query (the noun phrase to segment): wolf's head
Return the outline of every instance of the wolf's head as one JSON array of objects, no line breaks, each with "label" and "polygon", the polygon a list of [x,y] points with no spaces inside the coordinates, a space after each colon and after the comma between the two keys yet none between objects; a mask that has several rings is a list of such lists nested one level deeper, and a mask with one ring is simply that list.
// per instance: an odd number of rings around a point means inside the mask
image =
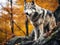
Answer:
[{"label": "wolf's head", "polygon": [[34,0],[30,2],[26,2],[26,0],[24,2],[24,12],[28,15],[30,16],[34,11],[35,13],[35,7]]}]

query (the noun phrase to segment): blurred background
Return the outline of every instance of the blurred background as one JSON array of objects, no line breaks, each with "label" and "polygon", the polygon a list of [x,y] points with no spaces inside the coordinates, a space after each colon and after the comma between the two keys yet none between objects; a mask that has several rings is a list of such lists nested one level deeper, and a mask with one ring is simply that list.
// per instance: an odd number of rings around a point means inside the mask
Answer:
[{"label": "blurred background", "polygon": [[[26,15],[24,13],[24,0],[0,0],[0,45],[4,45],[4,44],[7,40],[11,39],[13,35],[16,36],[25,36],[30,34],[34,28],[32,24],[31,24],[29,20],[27,21]],[[53,12],[56,10],[59,5],[58,2],[58,0],[35,0],[35,3],[43,8],[50,10]],[[27,0],[27,2],[31,2],[31,0]],[[27,31],[28,34],[26,34],[26,30],[28,30],[28,33]],[[11,3],[11,1],[12,1],[12,2]],[[27,25],[29,26],[26,26]]]}]

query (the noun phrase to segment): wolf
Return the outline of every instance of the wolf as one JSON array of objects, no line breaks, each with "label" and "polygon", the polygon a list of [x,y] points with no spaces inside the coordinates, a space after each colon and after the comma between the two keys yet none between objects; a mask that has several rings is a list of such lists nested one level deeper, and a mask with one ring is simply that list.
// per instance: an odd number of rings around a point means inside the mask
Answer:
[{"label": "wolf", "polygon": [[34,39],[32,40],[39,40],[40,38],[40,40],[44,39],[44,38],[49,36],[52,31],[52,30],[56,25],[56,20],[53,13],[52,12],[52,11],[45,9],[37,5],[34,1],[35,0],[33,0],[30,2],[26,2],[26,0],[24,0],[24,12],[30,21],[33,26],[34,26],[34,31],[33,29],[34,33]]}]

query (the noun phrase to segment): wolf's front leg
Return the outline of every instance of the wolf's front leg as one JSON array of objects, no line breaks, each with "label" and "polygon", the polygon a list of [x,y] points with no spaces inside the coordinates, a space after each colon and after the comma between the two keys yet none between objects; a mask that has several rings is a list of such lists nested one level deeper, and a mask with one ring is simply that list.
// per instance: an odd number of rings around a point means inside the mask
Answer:
[{"label": "wolf's front leg", "polygon": [[44,39],[43,34],[44,36],[44,30],[43,25],[42,23],[39,27],[40,33],[39,39],[42,40]]},{"label": "wolf's front leg", "polygon": [[35,33],[36,32],[38,32],[34,34],[36,34],[38,38],[34,40],[37,42],[42,41],[44,39],[44,35],[43,37],[44,33],[43,24],[39,25],[41,26],[36,27]]}]

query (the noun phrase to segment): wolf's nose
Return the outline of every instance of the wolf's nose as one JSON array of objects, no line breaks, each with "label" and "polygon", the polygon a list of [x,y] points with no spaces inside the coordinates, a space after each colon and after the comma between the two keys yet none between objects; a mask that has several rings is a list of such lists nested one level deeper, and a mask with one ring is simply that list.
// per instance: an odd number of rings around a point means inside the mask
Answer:
[{"label": "wolf's nose", "polygon": [[28,15],[28,13],[24,13],[27,15]]}]

